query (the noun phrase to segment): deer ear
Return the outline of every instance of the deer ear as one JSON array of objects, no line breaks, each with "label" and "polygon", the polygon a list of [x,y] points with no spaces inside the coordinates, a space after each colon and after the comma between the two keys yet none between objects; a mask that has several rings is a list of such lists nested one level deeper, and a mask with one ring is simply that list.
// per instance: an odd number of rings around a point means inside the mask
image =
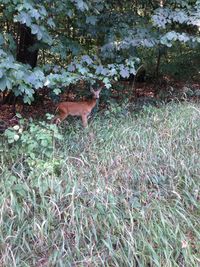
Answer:
[{"label": "deer ear", "polygon": [[100,93],[101,91],[102,90],[104,86],[101,86],[98,90]]}]

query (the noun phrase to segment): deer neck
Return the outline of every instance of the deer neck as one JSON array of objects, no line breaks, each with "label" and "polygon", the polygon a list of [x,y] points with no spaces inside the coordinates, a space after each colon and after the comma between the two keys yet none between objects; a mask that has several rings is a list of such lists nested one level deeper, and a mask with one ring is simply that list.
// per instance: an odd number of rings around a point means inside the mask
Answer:
[{"label": "deer neck", "polygon": [[93,98],[89,101],[91,108],[94,108],[96,104],[98,99],[94,98]]}]

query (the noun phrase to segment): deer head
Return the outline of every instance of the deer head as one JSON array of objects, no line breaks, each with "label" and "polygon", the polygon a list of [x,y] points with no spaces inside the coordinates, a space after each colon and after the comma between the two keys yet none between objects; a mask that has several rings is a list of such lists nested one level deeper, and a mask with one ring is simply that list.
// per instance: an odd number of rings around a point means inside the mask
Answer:
[{"label": "deer head", "polygon": [[94,100],[95,99],[99,99],[99,96],[101,91],[103,87],[102,87],[96,91],[92,89],[94,88],[90,87],[90,91],[93,95]]}]

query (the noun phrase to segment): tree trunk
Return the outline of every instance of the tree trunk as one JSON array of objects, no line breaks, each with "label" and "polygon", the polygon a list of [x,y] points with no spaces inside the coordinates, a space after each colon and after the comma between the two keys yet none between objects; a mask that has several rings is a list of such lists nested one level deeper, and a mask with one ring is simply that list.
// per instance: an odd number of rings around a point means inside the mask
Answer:
[{"label": "tree trunk", "polygon": [[160,66],[161,59],[162,53],[161,55],[161,50],[160,45],[158,48],[158,52],[157,61],[155,73],[156,78],[158,78],[159,74]]},{"label": "tree trunk", "polygon": [[[36,42],[37,41],[35,37],[31,32],[30,28],[23,24],[18,24],[17,41],[17,53],[16,60],[23,63],[28,64],[33,68],[37,66],[38,49],[34,50],[30,50],[30,49]],[[10,91],[5,95],[3,97],[3,104],[12,104],[13,106],[12,111],[14,115],[16,111],[16,101],[17,101],[22,97],[16,97],[13,92],[14,91]]]},{"label": "tree trunk", "polygon": [[38,49],[33,51],[34,50],[30,50],[30,49],[36,42],[35,34],[34,36],[31,32],[31,29],[27,27],[27,26],[23,24],[19,24],[19,41],[18,45],[17,58],[16,56],[17,61],[27,64],[29,64],[32,68],[36,67],[37,63]]}]

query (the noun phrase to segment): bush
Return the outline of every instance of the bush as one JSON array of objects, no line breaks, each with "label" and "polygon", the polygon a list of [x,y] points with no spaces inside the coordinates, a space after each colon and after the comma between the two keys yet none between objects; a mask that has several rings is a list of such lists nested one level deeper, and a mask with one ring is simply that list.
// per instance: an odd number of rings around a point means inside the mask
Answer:
[{"label": "bush", "polygon": [[22,118],[21,118],[19,124],[9,128],[5,131],[4,135],[9,145],[12,147],[12,144],[20,150],[26,158],[30,158],[34,159],[42,155],[43,158],[48,158],[52,156],[53,151],[54,147],[54,143],[56,139],[60,139],[63,137],[59,134],[57,126],[49,123],[43,122],[36,123],[32,121],[29,122]]}]

